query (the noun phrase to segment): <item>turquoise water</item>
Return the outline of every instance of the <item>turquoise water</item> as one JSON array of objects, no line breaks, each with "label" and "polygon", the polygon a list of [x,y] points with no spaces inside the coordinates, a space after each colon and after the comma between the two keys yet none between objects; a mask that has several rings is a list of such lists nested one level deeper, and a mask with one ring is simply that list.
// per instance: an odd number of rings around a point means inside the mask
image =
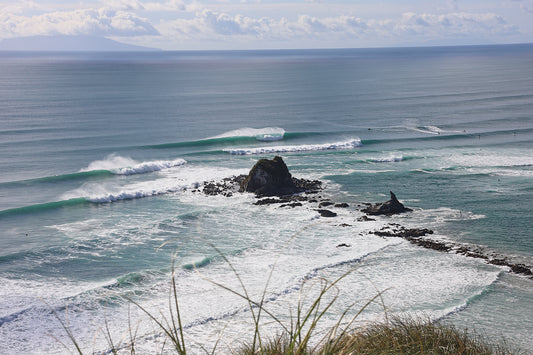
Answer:
[{"label": "turquoise water", "polygon": [[[242,300],[205,280],[210,279],[240,290],[240,286],[227,261],[237,270],[251,296],[260,297],[271,269],[275,269],[267,288],[268,308],[285,320],[296,307],[299,293],[325,277],[332,280],[353,266],[357,270],[339,285],[340,307],[365,300],[386,289],[383,299],[390,312],[419,314],[477,330],[492,337],[506,336],[510,343],[527,351],[532,347],[533,281],[477,259],[423,249],[400,239],[378,237],[371,233],[391,223],[434,229],[434,238],[466,243],[517,262],[533,265],[532,221],[533,194],[533,45],[402,49],[135,53],[0,53],[0,281],[0,348],[6,353],[65,353],[62,343],[71,344],[52,311],[66,318],[85,351],[105,351],[109,348],[100,329],[107,323],[118,342],[128,322],[139,323],[138,348],[147,351],[162,346],[162,338],[142,313],[123,298],[131,297],[154,313],[166,312],[173,254],[184,321],[194,352],[202,345],[211,348],[222,330],[221,354],[251,331],[251,318]],[[281,154],[294,176],[326,181],[321,197],[351,204],[333,219],[321,218],[312,203],[294,209],[254,205],[253,195],[207,196],[194,190],[205,183],[248,172],[256,160]],[[361,223],[360,203],[386,200],[390,189],[414,212]],[[359,322],[383,317],[383,307],[377,303],[364,311]],[[334,313],[326,324],[334,324]]]}]

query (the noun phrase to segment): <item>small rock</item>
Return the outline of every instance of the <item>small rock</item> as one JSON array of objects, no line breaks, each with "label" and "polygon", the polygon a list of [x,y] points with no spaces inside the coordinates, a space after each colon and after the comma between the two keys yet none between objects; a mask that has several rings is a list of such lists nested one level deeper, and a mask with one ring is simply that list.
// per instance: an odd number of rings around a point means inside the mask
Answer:
[{"label": "small rock", "polygon": [[334,207],[339,208],[348,208],[349,206],[349,204],[345,203],[338,203],[334,205]]},{"label": "small rock", "polygon": [[336,213],[329,210],[323,209],[318,209],[317,212],[319,212],[322,217],[336,217],[337,215]]},{"label": "small rock", "polygon": [[526,265],[520,264],[514,264],[510,266],[513,273],[528,275],[533,275],[532,271]]},{"label": "small rock", "polygon": [[293,208],[303,206],[302,203],[298,202],[292,202],[294,203],[284,204],[280,205],[280,208],[287,207],[291,207]]}]

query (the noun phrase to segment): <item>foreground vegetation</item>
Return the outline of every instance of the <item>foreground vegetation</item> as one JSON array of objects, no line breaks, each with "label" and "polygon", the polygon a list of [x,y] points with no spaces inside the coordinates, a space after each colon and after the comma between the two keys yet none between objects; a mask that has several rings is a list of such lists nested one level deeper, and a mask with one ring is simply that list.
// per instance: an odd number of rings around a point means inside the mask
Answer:
[{"label": "foreground vegetation", "polygon": [[461,331],[451,326],[440,325],[429,321],[412,320],[403,320],[398,318],[385,323],[374,323],[348,334],[344,334],[333,340],[312,349],[302,348],[295,351],[291,350],[286,336],[282,336],[272,340],[262,348],[253,350],[251,346],[246,345],[237,351],[237,355],[250,355],[255,354],[274,355],[297,354],[308,355],[358,354],[362,355],[379,354],[437,354],[478,355],[517,354],[504,345],[490,345],[481,337],[471,333],[466,330]]}]

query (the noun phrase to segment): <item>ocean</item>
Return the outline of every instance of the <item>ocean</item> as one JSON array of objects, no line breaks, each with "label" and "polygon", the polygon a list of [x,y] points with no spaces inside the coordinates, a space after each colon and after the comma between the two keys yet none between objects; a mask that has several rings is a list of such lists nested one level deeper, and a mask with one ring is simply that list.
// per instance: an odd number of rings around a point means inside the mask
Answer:
[{"label": "ocean", "polygon": [[[3,354],[62,354],[75,349],[59,320],[69,328],[84,352],[109,353],[106,328],[118,348],[135,332],[136,348],[141,353],[165,352],[164,334],[132,300],[160,319],[168,319],[170,280],[173,272],[189,352],[200,353],[218,343],[216,353],[227,353],[250,338],[254,324],[247,302],[218,284],[265,302],[265,308],[287,325],[296,313],[299,298],[313,297],[322,283],[354,270],[337,285],[338,300],[320,325],[325,329],[334,325],[342,311],[352,306],[348,320],[377,294],[382,294],[359,314],[354,327],[395,314],[422,317],[470,329],[497,341],[504,336],[509,344],[533,354],[533,279],[482,259],[424,248],[401,238],[380,236],[373,233],[395,225],[434,230],[431,240],[465,246],[491,257],[531,266],[533,256],[533,44],[420,48],[189,52],[105,53],[0,52],[0,349]],[[212,196],[202,193],[203,184],[247,173],[258,159],[281,156],[294,177],[321,180],[324,186],[316,198],[350,205],[346,208],[328,206],[337,217],[321,217],[316,202],[303,202],[302,206],[256,205],[257,198],[251,193]],[[413,212],[362,220],[364,204],[388,201],[390,190]],[[264,335],[281,331],[267,314],[262,314]]]}]

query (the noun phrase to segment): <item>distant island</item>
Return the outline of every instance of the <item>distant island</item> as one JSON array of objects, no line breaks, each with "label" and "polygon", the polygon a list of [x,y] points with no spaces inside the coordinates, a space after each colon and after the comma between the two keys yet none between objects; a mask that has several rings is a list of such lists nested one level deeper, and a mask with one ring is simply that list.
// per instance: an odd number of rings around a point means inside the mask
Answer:
[{"label": "distant island", "polygon": [[102,37],[77,35],[79,36],[66,36],[35,36],[6,39],[0,41],[0,51],[159,51],[159,49],[133,45],[122,43]]}]

